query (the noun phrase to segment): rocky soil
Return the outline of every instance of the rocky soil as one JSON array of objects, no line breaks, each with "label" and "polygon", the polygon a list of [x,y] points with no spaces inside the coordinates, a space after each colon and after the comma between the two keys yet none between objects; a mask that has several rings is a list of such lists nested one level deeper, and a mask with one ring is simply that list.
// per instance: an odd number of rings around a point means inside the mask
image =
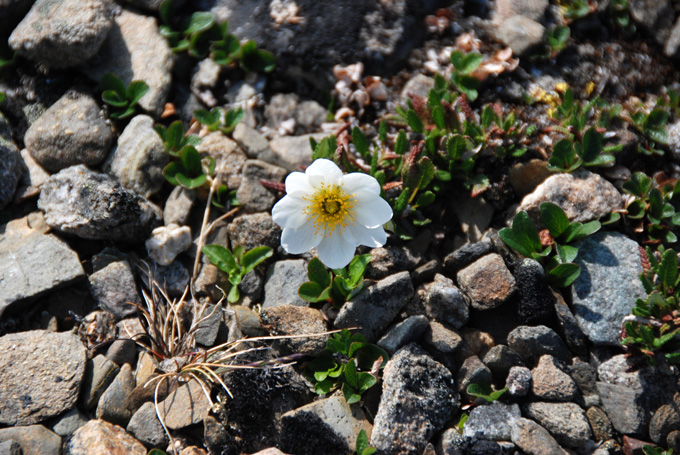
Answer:
[{"label": "rocky soil", "polygon": [[[679,86],[680,4],[672,1],[424,0],[217,0],[177,1],[177,19],[208,10],[240,40],[250,39],[276,56],[277,67],[269,73],[174,52],[162,32],[159,0],[0,0],[0,155],[0,454],[53,455],[146,454],[152,449],[188,454],[351,454],[362,429],[379,454],[598,454],[642,454],[644,445],[680,452],[680,373],[664,360],[653,365],[621,344],[622,328],[637,300],[648,295],[638,277],[649,266],[647,233],[626,217],[579,242],[580,277],[569,287],[550,286],[543,266],[509,248],[497,234],[523,209],[537,220],[541,202],[560,204],[571,221],[587,222],[625,211],[631,201],[622,184],[639,170],[673,182],[680,177],[680,118],[670,101],[666,143],[657,144],[663,155],[637,152],[649,137],[631,122],[619,121],[601,129],[609,145],[620,145],[615,165],[570,173],[552,172],[545,166],[556,142],[564,136],[553,116],[569,86],[579,101],[599,96],[609,105],[640,106],[647,112]],[[423,104],[439,72],[448,80],[454,70],[449,58],[453,50],[483,54],[478,99],[457,99],[461,116],[478,120],[485,104],[534,128],[520,157],[489,151],[508,144],[487,139],[476,165],[489,181],[480,189],[455,179],[431,206],[395,220],[385,247],[358,251],[371,254],[364,290],[339,309],[301,299],[298,293],[313,254],[288,255],[280,245],[281,230],[270,217],[287,175],[312,163],[311,142],[335,134],[360,166],[348,133],[357,125],[371,140],[378,135],[380,119],[389,118],[389,147],[404,124],[391,117],[402,106]],[[379,382],[351,405],[339,390],[316,395],[304,368],[323,350],[328,336],[263,342],[268,349],[244,355],[252,367],[283,356],[291,365],[219,372],[230,396],[219,385],[205,394],[197,380],[167,382],[154,401],[154,387],[144,387],[162,366],[130,338],[144,339],[139,310],[151,293],[149,272],[170,298],[178,299],[192,285],[187,305],[203,305],[205,319],[195,332],[196,352],[245,337],[311,334],[352,327],[391,356],[384,369],[373,371]],[[170,185],[162,171],[173,160],[154,127],[177,121],[202,140],[195,150],[216,160],[216,177],[239,202],[237,209],[212,207],[208,221],[216,221],[205,242],[200,236],[209,191]],[[223,301],[229,278],[199,252],[202,244],[273,248],[273,256],[244,277],[236,304]],[[131,118],[114,119],[115,108],[103,102],[99,83],[107,72],[126,83],[142,79],[149,87]],[[195,120],[195,110],[242,107],[245,115],[233,131],[212,131]],[[508,390],[492,403],[467,394],[470,383]],[[562,49],[547,48],[546,33],[566,24],[571,32]],[[391,201],[399,194],[398,174],[384,186]]]}]

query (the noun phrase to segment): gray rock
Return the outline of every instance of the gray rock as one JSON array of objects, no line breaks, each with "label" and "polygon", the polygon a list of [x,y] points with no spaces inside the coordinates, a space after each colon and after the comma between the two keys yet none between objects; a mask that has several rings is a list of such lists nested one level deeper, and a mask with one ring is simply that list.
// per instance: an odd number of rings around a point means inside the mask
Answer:
[{"label": "gray rock", "polygon": [[268,268],[264,283],[264,289],[263,308],[271,308],[280,305],[290,305],[307,307],[310,303],[302,299],[298,294],[298,289],[304,282],[308,281],[307,274],[307,265],[305,261],[301,259],[295,260],[287,260],[275,262]]},{"label": "gray rock", "polygon": [[435,321],[430,321],[429,327],[426,330],[423,339],[424,342],[438,351],[442,354],[449,355],[454,355],[458,354],[463,350],[464,344],[463,338],[455,331]]},{"label": "gray rock", "polygon": [[556,333],[551,329],[545,326],[540,325],[534,327],[521,325],[508,334],[508,347],[514,351],[520,356],[527,366],[532,366],[536,365],[540,357],[545,354],[551,355],[565,362],[569,361],[571,357],[568,349],[564,343]]},{"label": "gray rock", "polygon": [[133,118],[123,131],[118,139],[117,146],[112,152],[105,163],[104,168],[107,172],[117,177],[123,186],[147,198],[156,193],[160,190],[165,180],[162,172],[169,160],[161,138],[154,129],[154,121],[151,117],[144,115],[138,115]]},{"label": "gray rock", "polygon": [[135,193],[125,189],[111,176],[94,172],[81,165],[65,169],[54,175],[44,184],[37,206],[45,212],[45,220],[52,227],[60,231],[87,239],[139,242],[147,237],[153,228],[161,223],[161,211],[145,199]]},{"label": "gray rock", "polygon": [[513,54],[520,55],[527,55],[538,46],[542,43],[543,37],[545,33],[545,27],[537,22],[521,15],[515,15],[505,20],[496,30],[496,38],[506,45],[512,48]]},{"label": "gray rock", "polygon": [[87,366],[80,396],[80,403],[83,408],[87,410],[91,410],[95,409],[100,398],[107,388],[112,383],[119,371],[119,367],[103,355],[97,355],[92,359],[87,361]]},{"label": "gray rock", "polygon": [[444,268],[451,274],[455,274],[462,269],[466,267],[483,256],[490,254],[493,250],[493,244],[489,241],[479,241],[481,242],[467,243],[446,256],[444,259]]},{"label": "gray rock", "polygon": [[0,423],[7,425],[30,425],[58,415],[72,408],[76,402],[85,371],[86,351],[79,338],[71,332],[58,333],[36,330],[5,335],[0,340],[0,383],[4,384],[0,389]]},{"label": "gray rock", "polygon": [[[11,222],[3,226],[4,232],[0,234],[0,289],[0,316],[8,307],[19,305],[32,298],[37,297],[47,292],[73,283],[84,278],[85,274],[77,254],[63,241],[54,235],[50,234],[44,234],[28,227],[26,219],[22,218]],[[41,273],[31,273],[37,270]]]},{"label": "gray rock", "polygon": [[[288,130],[289,134],[294,134],[296,121],[295,117],[296,111],[299,101],[299,97],[293,93],[280,93],[272,96],[264,111],[264,115],[266,122],[266,126],[271,129],[281,131],[280,135],[285,135],[284,130]],[[284,125],[291,123],[292,120],[293,128],[286,128]]]},{"label": "gray rock", "polygon": [[484,439],[500,441],[510,439],[511,431],[511,424],[513,420],[521,417],[520,407],[516,404],[505,404],[498,402],[494,402],[490,404],[478,406],[472,409],[466,422],[463,428],[463,436],[470,438],[476,437]]},{"label": "gray rock", "polygon": [[79,428],[89,422],[89,418],[77,408],[74,408],[55,419],[50,426],[50,429],[55,433],[63,438],[69,437]]},{"label": "gray rock", "polygon": [[536,223],[540,223],[540,216],[539,207],[542,202],[552,202],[560,206],[571,221],[585,222],[598,219],[621,207],[622,201],[621,195],[612,184],[597,174],[585,170],[572,173],[562,173],[554,175],[548,178],[531,193],[524,197],[517,211],[526,210]]},{"label": "gray rock", "polygon": [[555,305],[556,299],[547,283],[543,267],[535,260],[527,258],[518,262],[513,269],[513,274],[517,285],[519,297],[518,307],[517,311],[518,319],[526,324],[543,324],[550,323],[555,311]]},{"label": "gray rock", "polygon": [[560,446],[547,430],[534,421],[524,418],[519,418],[512,421],[511,428],[511,440],[528,455],[557,455],[566,454]]},{"label": "gray rock", "polygon": [[154,276],[159,283],[163,283],[168,294],[172,297],[181,297],[185,290],[189,284],[190,278],[189,272],[185,266],[179,261],[174,261],[173,263],[167,266],[163,266],[156,264],[154,268]]},{"label": "gray rock", "polygon": [[458,391],[465,394],[469,385],[474,384],[485,384],[487,385],[492,383],[492,377],[491,372],[475,354],[465,359],[459,370],[457,379],[458,383]]},{"label": "gray rock", "polygon": [[414,286],[419,285],[426,283],[431,282],[435,279],[436,275],[442,273],[442,265],[440,261],[436,259],[433,259],[421,265],[414,270],[410,273]]},{"label": "gray rock", "polygon": [[50,67],[59,68],[76,66],[84,62],[98,51],[111,27],[111,2],[99,0],[39,0],[33,6],[26,16],[10,35],[9,44],[17,53]]},{"label": "gray rock", "polygon": [[213,346],[218,336],[221,329],[226,329],[223,318],[223,310],[221,306],[215,305],[207,305],[202,315],[202,317],[207,319],[200,324],[195,334],[195,339],[197,343],[203,346]]},{"label": "gray rock", "polygon": [[540,23],[543,18],[549,5],[549,0],[500,0],[494,3],[494,22],[499,24],[513,16],[518,15],[526,17]]},{"label": "gray rock", "polygon": [[210,156],[216,160],[216,178],[230,189],[234,189],[239,187],[242,179],[241,174],[243,166],[247,159],[246,155],[240,148],[237,143],[219,131],[206,135],[196,147],[196,150],[200,153],[201,157]]},{"label": "gray rock", "polygon": [[362,429],[370,436],[371,432],[371,426],[360,407],[348,405],[343,397],[335,395],[328,398],[313,402],[283,414],[281,421],[281,448],[290,453],[298,453],[302,455],[322,453],[332,455],[342,455],[352,452],[355,446],[357,436]]},{"label": "gray rock", "polygon": [[171,192],[166,201],[163,213],[164,225],[175,224],[182,226],[188,224],[191,211],[197,196],[196,190],[190,190],[180,186],[176,186]]},{"label": "gray rock", "polygon": [[146,402],[134,413],[125,430],[145,445],[152,448],[162,448],[166,447],[169,441],[167,436],[156,414],[155,408],[153,402]]},{"label": "gray rock", "polygon": [[402,247],[385,246],[380,248],[373,248],[370,253],[372,257],[366,269],[365,276],[372,279],[378,280],[399,272],[406,270],[410,271],[414,269],[418,266],[422,258],[414,254],[410,248]]},{"label": "gray rock", "polygon": [[148,452],[142,444],[123,429],[117,426],[102,420],[91,420],[90,422],[76,431],[73,436],[65,445],[64,452],[70,455],[90,455],[94,454],[121,455],[144,455]]},{"label": "gray rock", "polygon": [[509,371],[506,380],[505,385],[508,389],[509,395],[517,397],[523,397],[527,395],[531,389],[532,378],[531,371],[527,368],[523,366],[512,366]]},{"label": "gray rock", "polygon": [[196,65],[191,81],[190,88],[191,92],[207,106],[211,108],[216,106],[218,102],[214,95],[213,90],[218,83],[222,67],[210,58],[205,58]]},{"label": "gray rock", "polygon": [[260,181],[264,180],[276,182],[282,182],[287,174],[286,170],[277,166],[272,165],[263,161],[255,160],[247,160],[243,166],[241,183],[235,196],[242,205],[244,210],[248,212],[255,212],[270,211],[276,201],[276,197],[274,193],[263,186]]},{"label": "gray rock", "polygon": [[581,451],[585,451],[591,443],[592,434],[586,414],[583,409],[574,403],[558,403],[536,402],[534,403],[529,403],[526,407],[527,416],[535,420],[543,427],[548,430],[558,443],[564,446]]},{"label": "gray rock", "polygon": [[7,142],[0,140],[0,210],[4,209],[13,199],[19,180],[22,175],[21,156],[17,147],[11,142]]},{"label": "gray rock", "polygon": [[515,279],[505,265],[503,259],[499,254],[491,253],[477,260],[462,270],[457,273],[457,280],[462,289],[470,296],[472,300],[471,304],[473,308],[480,310],[489,310],[498,307],[509,299],[516,290]]},{"label": "gray rock", "polygon": [[183,252],[188,250],[192,244],[191,229],[187,226],[180,226],[173,224],[165,226],[160,226],[156,228],[151,232],[151,236],[146,240],[145,245],[150,258],[155,262],[163,266],[168,266],[174,262],[176,257]]},{"label": "gray rock", "polygon": [[374,342],[380,337],[383,331],[399,313],[414,293],[413,287],[408,272],[400,272],[367,287],[354,298],[344,304],[334,322],[335,328],[342,328],[361,327],[360,332],[366,337],[369,342]]},{"label": "gray rock", "polygon": [[383,374],[383,392],[374,423],[371,445],[386,453],[398,453],[414,455],[420,455],[433,434],[443,429],[445,423],[452,418],[459,405],[452,376],[449,370],[424,353],[416,344],[409,344],[399,350],[387,364]]},{"label": "gray rock", "polygon": [[631,18],[652,34],[658,44],[663,44],[667,37],[675,16],[672,4],[669,0],[631,0],[628,7]]},{"label": "gray rock", "polygon": [[586,413],[593,435],[593,439],[596,441],[604,441],[613,438],[614,434],[612,425],[605,411],[598,407],[594,406],[587,409]]},{"label": "gray rock", "polygon": [[110,385],[101,396],[96,411],[96,417],[124,427],[129,421],[132,415],[128,407],[128,398],[136,386],[135,381],[130,364],[122,364],[121,369]]},{"label": "gray rock", "polygon": [[301,167],[308,166],[312,160],[312,150],[310,144],[310,138],[320,141],[327,135],[318,133],[308,135],[279,137],[272,140],[269,144],[271,152],[271,157],[266,154],[261,154],[258,158],[271,163],[282,167],[290,171],[300,171]]},{"label": "gray rock", "polygon": [[281,228],[273,222],[271,215],[268,213],[256,213],[258,214],[243,215],[236,218],[229,224],[227,230],[232,246],[240,245],[244,247],[247,251],[258,246],[268,246],[273,249],[277,249],[280,244]]},{"label": "gray rock", "polygon": [[118,319],[133,315],[137,310],[135,306],[130,303],[141,304],[141,298],[137,290],[134,275],[130,266],[127,261],[117,261],[109,264],[102,269],[89,276],[89,284],[91,293],[100,308],[110,312]]},{"label": "gray rock", "polygon": [[663,444],[671,432],[675,430],[680,430],[680,393],[676,392],[671,403],[660,406],[655,412],[650,422],[649,429],[650,438],[657,444]]},{"label": "gray rock", "polygon": [[259,302],[261,298],[264,288],[264,277],[257,270],[253,270],[244,276],[244,277],[239,285],[239,289],[244,299],[250,299],[251,302]]},{"label": "gray rock", "polygon": [[172,53],[164,37],[160,35],[156,18],[140,15],[124,9],[115,17],[111,29],[97,54],[92,57],[82,69],[91,79],[99,82],[106,73],[113,73],[121,79],[127,87],[133,80],[144,80],[149,86],[149,91],[139,100],[139,106],[154,116],[160,115],[171,86],[171,71],[173,62]]},{"label": "gray rock", "polygon": [[21,445],[17,442],[11,439],[10,439],[0,443],[0,454],[5,455],[23,455],[23,451]]},{"label": "gray rock", "polygon": [[643,435],[647,434],[647,428],[653,413],[663,404],[669,403],[676,388],[676,381],[669,371],[659,368],[643,367],[631,372],[631,365],[624,354],[615,356],[598,366],[598,374],[600,381],[596,385],[602,402],[602,406],[615,429],[621,433]]},{"label": "gray rock", "polygon": [[554,310],[557,320],[556,328],[557,332],[565,341],[570,350],[575,353],[581,355],[587,355],[588,351],[587,340],[580,327],[577,320],[569,307],[560,293],[554,292],[553,294],[555,298],[554,305]]},{"label": "gray rock", "polygon": [[169,394],[167,398],[158,404],[158,411],[166,425],[170,429],[177,430],[194,424],[201,423],[210,411],[210,404],[198,382],[193,379]]},{"label": "gray rock", "polygon": [[[526,162],[520,163],[515,163],[509,170],[509,178],[511,186],[518,197],[522,197],[536,189],[536,187],[553,174],[547,167],[547,161],[534,158]],[[551,80],[551,87],[557,81]]]},{"label": "gray rock", "polygon": [[376,344],[385,350],[388,354],[393,355],[398,349],[407,344],[418,340],[429,326],[428,319],[422,315],[411,316],[399,323],[394,325],[387,330],[384,336],[379,339]]},{"label": "gray rock", "polygon": [[419,73],[409,79],[402,90],[400,96],[401,100],[405,103],[410,99],[410,94],[418,97],[427,98],[430,90],[434,88],[434,78]]},{"label": "gray rock", "polygon": [[[23,201],[38,195],[42,186],[48,179],[50,175],[43,167],[38,164],[27,149],[22,149],[20,153],[21,157],[19,164],[21,170],[18,172],[15,171],[13,175],[18,178],[21,175],[14,197],[14,201]],[[7,192],[11,187],[11,183],[7,183]],[[0,149],[2,149],[2,144],[0,144]]]},{"label": "gray rock", "polygon": [[24,455],[59,455],[61,451],[62,440],[59,436],[41,425],[32,425],[28,426],[19,426],[0,429],[0,441],[6,441],[11,440],[15,441],[21,446]]},{"label": "gray rock", "polygon": [[422,285],[417,289],[413,298],[407,305],[406,310],[408,314],[422,314],[433,320],[444,322],[457,329],[465,325],[469,318],[469,304],[463,293],[457,288],[452,280],[440,274],[436,274],[433,282]]},{"label": "gray rock", "polygon": [[255,129],[250,127],[241,121],[233,131],[232,136],[233,138],[245,152],[248,158],[253,159],[260,159],[261,156],[266,157],[267,155],[271,156],[271,151],[267,139]]},{"label": "gray rock", "polygon": [[533,384],[532,389],[533,394],[540,399],[555,401],[574,401],[577,395],[578,389],[576,384],[566,371],[566,365],[550,355],[544,355],[539,359],[539,363],[532,371]]},{"label": "gray rock", "polygon": [[[672,26],[665,41],[663,49],[664,55],[673,58],[678,58],[678,51],[680,51],[680,17]],[[677,156],[677,146],[672,147],[673,156]],[[670,140],[670,144],[676,145],[678,140]],[[668,129],[669,137],[671,134],[671,125],[668,125]],[[676,135],[677,136],[677,122],[675,122]]]},{"label": "gray rock", "polygon": [[464,455],[463,451],[467,443],[467,438],[460,434],[457,428],[449,428],[443,432],[436,446],[436,453],[444,455]]},{"label": "gray rock", "polygon": [[511,368],[515,366],[523,366],[523,363],[519,355],[505,345],[500,344],[491,348],[482,359],[484,363],[492,373],[495,381],[500,381],[506,378]]},{"label": "gray rock", "polygon": [[630,314],[637,298],[644,298],[646,294],[638,277],[642,270],[642,266],[638,244],[624,235],[616,232],[599,232],[579,242],[579,253],[575,261],[583,270],[572,286],[573,312],[582,331],[594,344],[620,346],[619,336],[623,318]]},{"label": "gray rock", "polygon": [[24,140],[27,148],[35,160],[48,171],[55,172],[73,165],[82,164],[89,166],[95,166],[99,164],[105,159],[113,140],[113,132],[97,103],[86,88],[75,88],[70,90],[40,116],[27,130]]},{"label": "gray rock", "polygon": [[280,336],[312,334],[318,335],[307,338],[292,338],[279,340],[277,344],[281,347],[284,352],[314,355],[324,351],[328,335],[318,336],[328,330],[323,314],[319,309],[287,305],[279,305],[269,308],[264,308],[260,313],[260,325],[267,330],[270,336]]}]

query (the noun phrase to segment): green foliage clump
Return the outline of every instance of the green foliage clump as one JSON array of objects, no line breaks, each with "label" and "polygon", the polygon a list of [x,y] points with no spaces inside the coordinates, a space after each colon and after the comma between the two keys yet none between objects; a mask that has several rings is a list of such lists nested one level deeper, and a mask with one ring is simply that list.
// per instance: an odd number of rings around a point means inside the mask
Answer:
[{"label": "green foliage clump", "polygon": [[498,400],[508,389],[507,387],[498,390],[494,390],[494,388],[489,384],[473,383],[468,386],[466,391],[468,395],[478,398],[481,398],[485,400],[490,403]]},{"label": "green foliage clump", "polygon": [[556,57],[566,46],[571,33],[569,26],[556,26],[546,31],[546,42],[548,50],[545,57],[550,58]]},{"label": "green foliage clump", "polygon": [[214,173],[216,162],[213,157],[207,156],[202,159],[196,149],[193,145],[185,145],[176,156],[177,160],[171,162],[163,169],[163,175],[169,183],[176,186],[180,185],[188,189],[195,189],[200,187],[207,183],[209,177]]},{"label": "green foliage clump", "polygon": [[453,66],[453,70],[451,80],[457,90],[466,95],[470,101],[474,101],[478,98],[478,93],[477,89],[480,84],[480,80],[471,75],[479,66],[483,62],[483,57],[480,53],[472,52],[465,54],[457,50],[451,53],[450,60]]},{"label": "green foliage clump", "polygon": [[181,121],[177,120],[170,124],[167,128],[163,125],[157,124],[154,128],[161,138],[166,152],[172,156],[178,157],[182,149],[183,149],[187,146],[196,146],[202,141],[197,135],[187,135],[183,124]]},{"label": "green foliage clump", "polygon": [[211,132],[220,131],[226,134],[231,134],[237,125],[243,118],[245,114],[244,110],[240,107],[226,110],[216,107],[209,111],[202,109],[194,110],[194,117]]},{"label": "green foliage clump", "polygon": [[570,222],[563,210],[555,203],[545,202],[540,205],[541,219],[552,238],[546,246],[541,241],[538,230],[525,211],[520,211],[513,219],[512,227],[501,229],[498,234],[506,244],[524,256],[540,261],[547,272],[548,281],[555,286],[565,287],[571,285],[580,275],[581,269],[578,264],[573,263],[578,254],[578,248],[571,244],[588,236],[598,231],[602,224],[598,221],[593,221],[583,224],[579,222]]},{"label": "green foliage clump", "polygon": [[378,371],[384,367],[389,358],[388,354],[381,348],[376,345],[369,343],[361,334],[353,334],[345,328],[342,332],[335,333],[328,339],[326,349],[321,355],[310,362],[305,369],[307,377],[314,385],[315,392],[320,395],[327,394],[336,389],[340,388],[347,402],[351,404],[360,401],[363,393],[376,384]]},{"label": "green foliage clump", "polygon": [[634,317],[624,323],[625,336],[622,340],[622,344],[630,351],[644,355],[649,363],[654,364],[659,355],[669,363],[680,363],[680,277],[678,273],[678,260],[677,253],[671,249],[666,250],[661,245],[655,254],[648,246],[646,250],[649,268],[639,276],[648,295],[646,299],[637,299],[636,304],[632,311]]},{"label": "green foliage clump", "polygon": [[646,241],[653,243],[677,243],[677,237],[674,231],[680,224],[680,213],[676,213],[680,206],[680,182],[674,183],[670,181],[659,184],[652,178],[641,172],[632,173],[631,178],[623,184],[623,191],[633,196],[632,200],[627,204],[625,218],[637,223],[635,231],[644,234]]},{"label": "green foliage clump", "polygon": [[663,448],[654,446],[647,444],[642,447],[644,454],[645,455],[670,455],[674,454],[672,449],[664,450]]},{"label": "green foliage clump", "polygon": [[573,172],[582,167],[607,167],[612,166],[615,162],[615,157],[610,152],[615,151],[620,147],[604,147],[604,135],[596,130],[594,127],[590,127],[583,136],[581,142],[576,142],[571,138],[566,138],[559,141],[553,146],[553,152],[548,164],[548,169],[560,172]]},{"label": "green foliage clump", "polygon": [[110,117],[114,119],[124,119],[131,116],[136,112],[136,108],[140,99],[148,92],[149,88],[148,84],[143,81],[133,81],[126,87],[124,83],[115,75],[111,73],[106,73],[102,78],[100,82],[100,87],[102,91],[102,99],[111,109]]},{"label": "green foliage clump", "polygon": [[174,53],[186,51],[192,57],[202,59],[210,55],[213,60],[220,65],[238,64],[244,71],[253,72],[271,72],[275,67],[275,57],[270,52],[257,48],[257,44],[251,40],[242,43],[233,35],[229,33],[227,23],[218,23],[210,12],[199,11],[195,12],[188,18],[181,22],[175,21],[176,13],[172,0],[166,0],[161,5],[160,11],[161,23],[160,32],[167,40]]},{"label": "green foliage clump", "polygon": [[340,308],[345,302],[358,294],[362,290],[364,272],[371,259],[371,254],[356,255],[346,268],[328,271],[318,258],[313,258],[308,265],[308,277],[310,281],[303,283],[298,290],[300,297],[312,303],[330,301],[335,308]]},{"label": "green foliage clump", "polygon": [[231,286],[227,296],[228,303],[236,303],[240,298],[240,293],[238,287],[244,276],[254,269],[254,268],[273,255],[273,250],[269,247],[263,246],[254,248],[246,252],[244,247],[240,246],[235,246],[232,252],[223,246],[214,244],[204,246],[202,251],[214,265],[227,274]]}]

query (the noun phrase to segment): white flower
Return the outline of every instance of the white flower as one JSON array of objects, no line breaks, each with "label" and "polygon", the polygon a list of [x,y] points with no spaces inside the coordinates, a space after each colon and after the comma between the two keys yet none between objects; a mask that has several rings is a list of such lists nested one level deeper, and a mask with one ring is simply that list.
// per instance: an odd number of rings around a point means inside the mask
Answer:
[{"label": "white flower", "polygon": [[289,254],[300,254],[316,247],[319,259],[329,268],[335,269],[344,267],[352,260],[357,246],[381,247],[386,241],[386,234],[382,226],[392,218],[392,210],[388,203],[380,197],[380,186],[376,179],[364,173],[352,173],[344,175],[336,164],[326,159],[316,159],[304,172],[293,172],[286,178],[285,185],[287,195],[272,208],[273,221],[283,228],[281,244]]}]

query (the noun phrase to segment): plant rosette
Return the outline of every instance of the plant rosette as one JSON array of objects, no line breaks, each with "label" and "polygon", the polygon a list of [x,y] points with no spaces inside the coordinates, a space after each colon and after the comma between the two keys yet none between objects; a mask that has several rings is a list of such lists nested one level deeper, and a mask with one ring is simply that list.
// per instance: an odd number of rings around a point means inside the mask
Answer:
[{"label": "plant rosette", "polygon": [[385,244],[387,239],[383,225],[391,219],[393,214],[391,207],[380,195],[380,186],[377,180],[369,175],[361,173],[352,173],[344,175],[335,163],[327,159],[317,159],[303,172],[293,172],[285,180],[286,196],[275,205],[272,210],[273,221],[283,228],[281,243],[284,249],[291,254],[301,254],[316,247],[319,259],[329,268],[336,269],[345,267],[353,258],[357,246],[379,247]]}]

